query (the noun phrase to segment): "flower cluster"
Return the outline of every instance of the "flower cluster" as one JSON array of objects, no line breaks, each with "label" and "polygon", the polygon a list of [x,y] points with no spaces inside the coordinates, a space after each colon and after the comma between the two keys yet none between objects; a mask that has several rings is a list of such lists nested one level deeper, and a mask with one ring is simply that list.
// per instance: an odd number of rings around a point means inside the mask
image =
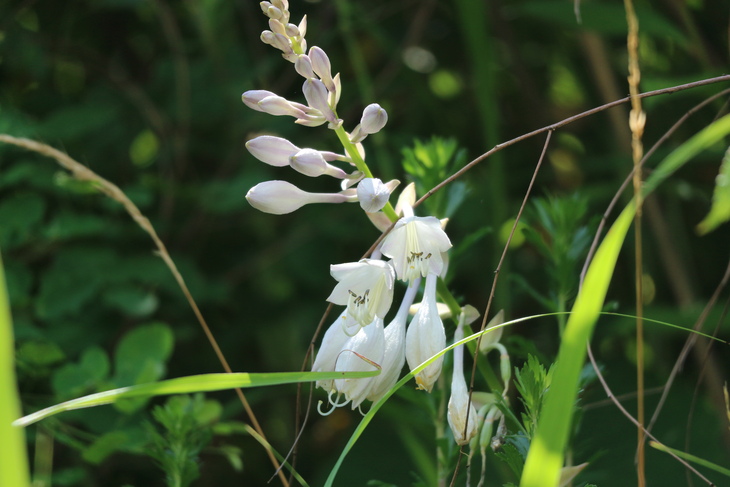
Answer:
[{"label": "flower cluster", "polygon": [[[364,161],[365,154],[361,144],[367,135],[376,133],[384,127],[388,118],[385,110],[377,104],[367,105],[359,123],[350,135],[342,129],[343,121],[337,117],[336,108],[342,91],[339,72],[333,76],[330,61],[324,50],[315,46],[307,50],[306,34],[307,26],[306,15],[298,25],[291,23],[287,0],[275,0],[260,2],[262,10],[269,19],[269,29],[262,32],[261,41],[281,51],[283,58],[293,63],[295,69],[304,79],[302,90],[307,104],[291,101],[266,90],[251,90],[243,93],[242,102],[254,110],[277,116],[292,116],[297,124],[312,127],[328,124],[328,128],[335,130],[343,146],[344,154],[298,147],[286,139],[269,135],[259,136],[248,141],[245,146],[253,156],[267,164],[280,167],[287,166],[309,177],[329,176],[341,180],[340,191],[331,193],[308,193],[285,181],[276,180],[263,182],[250,189],[246,197],[251,205],[261,211],[274,214],[290,213],[308,203],[337,203],[358,201],[366,212],[377,212],[386,205],[390,194],[399,182],[393,181],[386,183],[371,177]],[[349,167],[347,171],[331,162],[340,162]]]},{"label": "flower cluster", "polygon": [[[399,181],[385,183],[373,177],[365,162],[364,139],[384,128],[389,117],[379,104],[370,104],[364,110],[359,124],[348,134],[336,112],[342,89],[339,73],[333,75],[330,61],[324,50],[315,46],[307,50],[306,17],[297,25],[291,23],[287,0],[261,1],[261,8],[269,20],[269,29],[261,33],[261,41],[279,50],[304,79],[302,90],[306,103],[291,101],[266,90],[247,90],[242,96],[243,103],[257,111],[277,116],[291,116],[297,124],[309,127],[325,125],[335,132],[343,149],[338,152],[301,148],[281,137],[264,135],[249,140],[245,146],[254,157],[271,166],[288,167],[309,177],[327,176],[340,180],[340,191],[330,193],[309,193],[285,181],[266,181],[251,188],[246,197],[250,204],[261,211],[274,214],[289,213],[308,203],[337,203],[357,201],[378,229],[388,232],[370,258],[331,266],[330,271],[337,283],[327,300],[346,308],[327,330],[313,365],[312,371],[360,371],[381,369],[376,377],[319,381],[317,385],[327,391],[331,409],[349,404],[355,410],[366,400],[377,401],[393,388],[405,363],[414,371],[417,387],[430,392],[441,373],[443,356],[425,365],[429,359],[445,348],[446,337],[436,298],[437,280],[446,273],[451,243],[443,228],[446,224],[433,216],[422,217],[414,215],[415,187],[412,183],[404,189],[394,210],[387,202]],[[474,406],[469,405],[462,367],[463,353],[460,347],[455,353],[455,365],[448,419],[455,432],[467,416],[471,424],[467,438],[456,438],[461,445],[475,434],[477,423]],[[386,326],[385,321],[394,300],[395,286],[398,279],[408,284],[395,318]],[[408,324],[409,311],[424,281],[422,301]],[[457,332],[457,340],[464,332]]]},{"label": "flower cluster", "polygon": [[[446,269],[445,253],[452,246],[439,220],[433,217],[418,217],[414,215],[408,195],[415,195],[410,184],[398,201],[403,214],[370,258],[351,263],[331,265],[331,274],[338,282],[328,299],[332,303],[345,306],[345,310],[325,333],[322,345],[313,365],[313,371],[348,371],[381,369],[381,374],[373,378],[321,381],[317,384],[329,393],[330,404],[334,407],[349,404],[354,409],[365,400],[378,401],[394,385],[405,362],[413,371],[445,347],[446,340],[444,328],[436,302],[436,287],[438,278]],[[444,358],[440,357],[416,373],[416,382],[419,388],[430,391],[440,374]],[[387,327],[382,325],[393,301],[395,280],[407,281],[408,286],[395,318]],[[409,311],[423,279],[426,279],[421,303],[406,330]]]}]

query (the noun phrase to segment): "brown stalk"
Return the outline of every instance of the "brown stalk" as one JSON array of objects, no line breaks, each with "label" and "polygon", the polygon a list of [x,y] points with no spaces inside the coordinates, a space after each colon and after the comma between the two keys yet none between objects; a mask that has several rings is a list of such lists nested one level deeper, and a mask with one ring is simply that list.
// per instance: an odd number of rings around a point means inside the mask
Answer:
[{"label": "brown stalk", "polygon": [[[91,182],[102,193],[121,204],[134,221],[151,237],[157,248],[160,256],[171,272],[186,298],[216,355],[224,369],[228,373],[233,373],[218,344],[190,292],[183,278],[169,254],[164,244],[149,221],[126,195],[116,185],[101,177],[66,154],[48,145],[30,139],[14,137],[6,134],[0,134],[0,141],[32,151],[54,159],[78,180]],[[265,437],[262,429],[241,389],[236,387],[236,392],[256,431],[266,442]],[[279,464],[268,443],[263,445],[275,469],[279,469]],[[285,487],[289,484],[283,472],[279,471],[280,480]]]}]

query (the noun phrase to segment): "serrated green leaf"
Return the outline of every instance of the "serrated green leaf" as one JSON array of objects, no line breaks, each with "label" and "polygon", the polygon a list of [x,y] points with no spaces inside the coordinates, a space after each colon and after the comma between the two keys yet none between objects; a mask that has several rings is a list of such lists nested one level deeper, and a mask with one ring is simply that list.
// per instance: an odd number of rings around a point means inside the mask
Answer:
[{"label": "serrated green leaf", "polygon": [[725,154],[721,164],[718,176],[716,178],[711,209],[707,216],[699,223],[696,230],[700,235],[704,235],[715,229],[717,226],[730,220],[730,146]]}]

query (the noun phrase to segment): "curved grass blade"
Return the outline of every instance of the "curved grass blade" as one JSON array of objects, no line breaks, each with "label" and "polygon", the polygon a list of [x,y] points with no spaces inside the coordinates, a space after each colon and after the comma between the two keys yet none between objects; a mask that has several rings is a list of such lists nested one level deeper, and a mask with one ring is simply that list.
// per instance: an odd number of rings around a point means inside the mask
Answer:
[{"label": "curved grass blade", "polygon": [[11,425],[12,420],[18,417],[21,411],[15,372],[15,355],[12,323],[2,261],[0,256],[0,436],[3,442],[3,446],[0,450],[0,485],[24,487],[30,485],[29,466],[26,451],[25,434],[22,430]]},{"label": "curved grass blade", "polygon": [[648,445],[658,450],[665,452],[670,452],[683,459],[697,464],[720,473],[730,478],[730,469],[723,467],[691,454],[665,446],[654,441],[650,441]]},{"label": "curved grass blade", "polygon": [[[577,398],[579,373],[585,361],[586,347],[602,308],[619,253],[635,212],[633,199],[618,217],[604,239],[591,263],[567,324],[556,362],[552,385],[546,395],[544,408],[539,421],[536,435],[530,447],[519,487],[554,487],[558,485],[575,402]],[[669,176],[700,152],[725,137],[730,131],[730,115],[726,115],[707,127],[676,149],[664,159],[647,180],[643,189],[643,196],[647,195]]]},{"label": "curved grass blade", "polygon": [[245,388],[334,379],[372,377],[379,374],[380,370],[356,372],[293,372],[271,373],[221,373],[194,375],[151,383],[135,385],[88,395],[51,406],[21,418],[13,422],[13,426],[26,426],[61,412],[78,409],[114,403],[118,400],[127,398],[214,391],[238,388]]}]

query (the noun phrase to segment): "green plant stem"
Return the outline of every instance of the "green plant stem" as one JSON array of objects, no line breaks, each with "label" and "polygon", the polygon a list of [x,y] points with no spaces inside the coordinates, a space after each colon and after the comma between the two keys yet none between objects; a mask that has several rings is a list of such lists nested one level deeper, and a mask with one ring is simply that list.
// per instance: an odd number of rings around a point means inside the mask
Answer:
[{"label": "green plant stem", "polygon": [[[373,175],[369,168],[353,143],[350,141],[348,136],[343,127],[340,125],[334,130],[343,147],[355,165],[357,169],[363,173],[366,178],[373,178]],[[393,207],[389,201],[382,210],[388,218],[393,222],[397,221],[398,217]]]}]

